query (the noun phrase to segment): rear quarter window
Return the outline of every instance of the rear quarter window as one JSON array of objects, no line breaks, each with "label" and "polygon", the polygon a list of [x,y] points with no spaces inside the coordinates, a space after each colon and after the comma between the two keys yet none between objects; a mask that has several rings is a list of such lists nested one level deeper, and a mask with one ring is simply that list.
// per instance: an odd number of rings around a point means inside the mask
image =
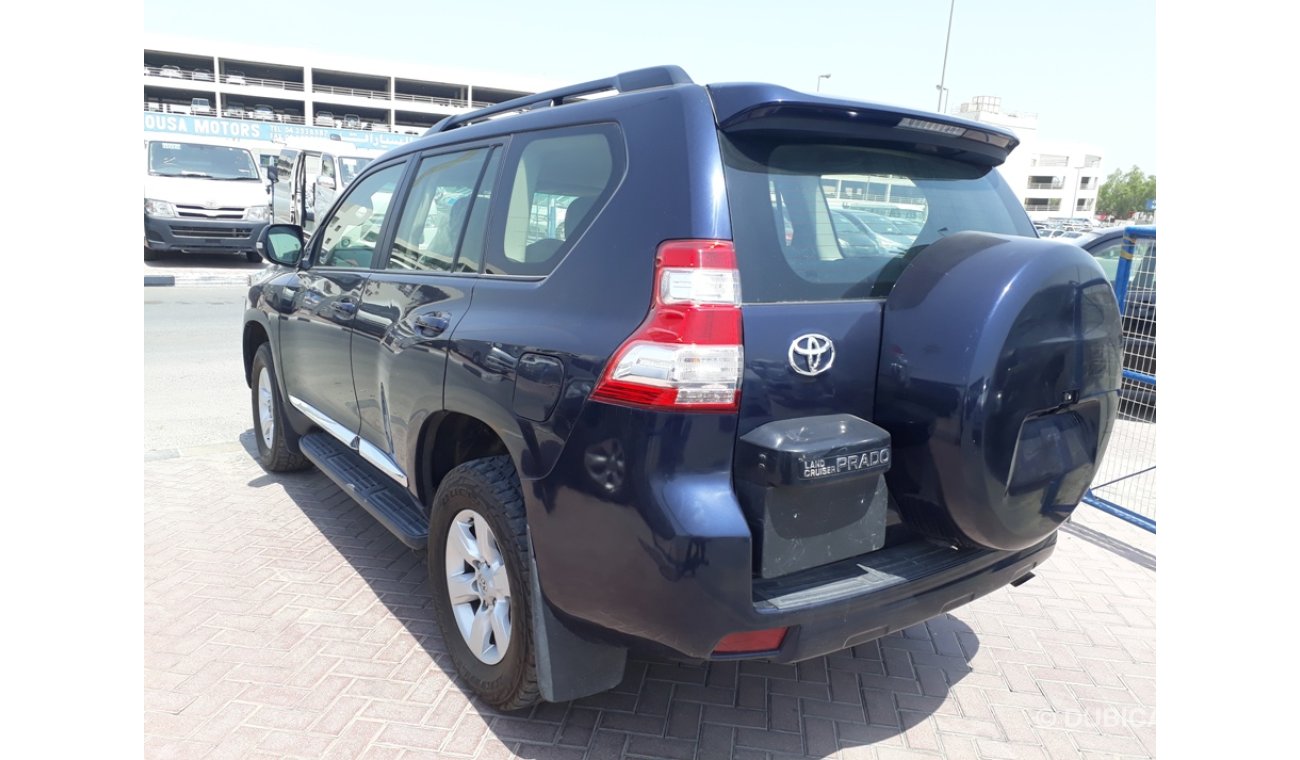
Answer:
[{"label": "rear quarter window", "polygon": [[930,155],[920,155],[883,147],[787,140],[783,138],[721,135],[726,179],[744,301],[750,303],[878,298],[886,296],[909,261],[928,244],[959,231],[977,231],[1034,237],[1035,233],[1023,209],[994,170]]},{"label": "rear quarter window", "polygon": [[598,124],[528,134],[513,141],[504,171],[503,199],[506,209],[503,221],[488,247],[485,270],[488,275],[540,276],[549,274],[567,254],[607,201],[623,176],[625,165],[622,138],[616,125]]}]

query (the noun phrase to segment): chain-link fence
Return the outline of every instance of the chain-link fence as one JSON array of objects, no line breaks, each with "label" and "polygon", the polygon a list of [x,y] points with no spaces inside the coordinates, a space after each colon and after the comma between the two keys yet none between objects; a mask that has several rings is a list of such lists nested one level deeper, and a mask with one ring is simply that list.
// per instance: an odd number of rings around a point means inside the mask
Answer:
[{"label": "chain-link fence", "polygon": [[1121,306],[1124,344],[1123,377],[1119,415],[1101,466],[1083,501],[1153,532],[1156,528],[1156,237],[1155,227],[1130,227],[1125,230],[1122,251],[1115,273],[1115,291]]}]

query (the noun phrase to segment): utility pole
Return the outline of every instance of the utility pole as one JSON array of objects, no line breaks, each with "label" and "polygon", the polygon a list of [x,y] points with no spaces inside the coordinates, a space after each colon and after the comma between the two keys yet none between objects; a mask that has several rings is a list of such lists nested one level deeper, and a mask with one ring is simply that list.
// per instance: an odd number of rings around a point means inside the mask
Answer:
[{"label": "utility pole", "polygon": [[951,33],[953,14],[955,7],[955,0],[950,0],[950,13],[945,44],[943,63],[940,82],[937,86],[939,91],[939,97],[937,107],[938,112],[942,112],[945,91],[946,69]]}]

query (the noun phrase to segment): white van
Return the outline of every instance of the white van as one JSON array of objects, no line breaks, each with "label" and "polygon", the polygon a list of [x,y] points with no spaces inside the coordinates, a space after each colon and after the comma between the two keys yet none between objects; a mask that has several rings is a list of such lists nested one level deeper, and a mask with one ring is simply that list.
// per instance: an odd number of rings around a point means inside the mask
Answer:
[{"label": "white van", "polygon": [[144,142],[146,171],[145,175],[144,258],[148,262],[169,253],[197,253],[218,252],[241,253],[251,262],[260,261],[255,242],[271,217],[267,194],[256,160],[250,150],[233,141],[170,135],[147,137]]},{"label": "white van", "polygon": [[338,194],[376,157],[383,154],[382,150],[364,149],[346,141],[298,139],[290,142],[280,151],[272,186],[273,222],[299,225],[308,234],[314,230],[316,221],[328,211]]}]

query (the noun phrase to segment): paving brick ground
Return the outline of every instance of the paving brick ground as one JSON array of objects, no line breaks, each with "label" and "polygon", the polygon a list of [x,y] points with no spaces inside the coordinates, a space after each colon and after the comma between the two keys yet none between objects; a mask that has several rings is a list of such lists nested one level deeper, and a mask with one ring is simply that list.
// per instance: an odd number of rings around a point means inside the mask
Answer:
[{"label": "paving brick ground", "polygon": [[208,449],[145,462],[144,561],[144,750],[148,758],[532,758],[543,759],[654,758],[763,760],[793,757],[880,758],[1064,758],[1155,757],[1155,537],[1084,506],[1063,533],[1056,554],[1029,584],[1000,591],[934,621],[843,653],[799,664],[733,663],[691,667],[656,661],[631,661],[622,685],[604,694],[567,704],[545,704],[520,714],[501,714],[470,699],[458,685],[430,612],[422,554],[408,551],[319,473],[269,476],[241,449]]}]

